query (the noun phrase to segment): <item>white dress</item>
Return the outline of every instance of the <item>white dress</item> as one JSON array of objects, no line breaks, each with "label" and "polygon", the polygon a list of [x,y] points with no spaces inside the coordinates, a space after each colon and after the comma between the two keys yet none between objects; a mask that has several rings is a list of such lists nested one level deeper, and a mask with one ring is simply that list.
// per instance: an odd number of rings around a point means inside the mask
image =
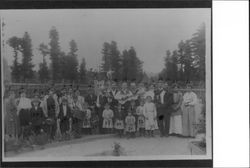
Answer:
[{"label": "white dress", "polygon": [[176,106],[175,106],[176,108],[174,112],[172,114],[170,118],[170,129],[169,133],[172,134],[172,133],[179,134],[181,135],[182,133],[182,112],[181,108],[182,100],[182,95],[179,91],[179,93],[174,93],[174,102]]},{"label": "white dress", "polygon": [[113,120],[112,122],[113,115],[113,111],[111,109],[107,110],[105,109],[103,112],[103,128],[113,128]]},{"label": "white dress", "polygon": [[152,103],[145,103],[144,106],[143,113],[145,117],[145,130],[153,130],[158,129],[158,125],[156,117],[157,117],[157,114],[155,104],[151,102]]}]

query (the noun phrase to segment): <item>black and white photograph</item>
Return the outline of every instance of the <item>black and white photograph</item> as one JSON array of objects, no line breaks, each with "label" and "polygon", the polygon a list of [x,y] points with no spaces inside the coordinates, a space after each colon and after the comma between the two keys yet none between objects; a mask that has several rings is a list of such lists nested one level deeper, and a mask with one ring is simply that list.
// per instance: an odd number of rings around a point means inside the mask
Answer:
[{"label": "black and white photograph", "polygon": [[114,160],[181,160],[212,159],[212,119],[211,36],[211,8],[148,8],[143,9],[48,9],[0,10],[1,27],[2,107],[2,151],[3,161],[13,162],[34,161],[91,161]]}]

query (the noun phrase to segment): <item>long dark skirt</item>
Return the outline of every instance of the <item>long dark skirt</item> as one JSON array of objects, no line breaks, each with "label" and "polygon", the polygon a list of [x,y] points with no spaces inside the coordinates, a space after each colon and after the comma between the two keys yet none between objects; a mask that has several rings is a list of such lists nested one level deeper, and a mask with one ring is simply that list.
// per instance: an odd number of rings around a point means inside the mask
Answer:
[{"label": "long dark skirt", "polygon": [[21,109],[19,113],[19,119],[21,128],[23,126],[28,126],[31,121],[31,117],[30,110],[28,109]]},{"label": "long dark skirt", "polygon": [[60,125],[61,133],[63,134],[67,132],[65,131],[69,131],[70,124],[69,123],[69,119],[67,118],[65,118],[61,120]]}]

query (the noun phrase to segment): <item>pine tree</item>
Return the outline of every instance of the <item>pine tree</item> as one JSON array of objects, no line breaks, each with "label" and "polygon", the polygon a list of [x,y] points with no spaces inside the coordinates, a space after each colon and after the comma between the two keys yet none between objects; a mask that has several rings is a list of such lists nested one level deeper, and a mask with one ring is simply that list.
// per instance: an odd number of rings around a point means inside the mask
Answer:
[{"label": "pine tree", "polygon": [[76,81],[78,77],[78,64],[77,55],[76,53],[78,49],[77,50],[77,45],[75,41],[73,40],[71,40],[69,44],[70,46],[70,52],[68,53],[67,60],[67,66],[66,64],[67,70],[67,79],[71,82]]},{"label": "pine tree", "polygon": [[79,76],[80,82],[83,83],[87,83],[87,78],[86,74],[87,76],[86,67],[86,63],[85,58],[82,58],[82,61],[80,65]]},{"label": "pine tree", "polygon": [[18,52],[20,51],[21,43],[22,40],[19,38],[15,36],[13,37],[12,37],[6,42],[10,45],[9,46],[13,48],[14,55],[14,59],[13,64],[11,67],[11,73],[12,79],[14,82],[18,82],[20,81],[21,73],[21,66],[19,62],[18,61]]},{"label": "pine tree", "polygon": [[101,51],[102,55],[102,62],[103,60],[101,67],[102,71],[106,72],[110,70],[111,68],[111,63],[110,48],[110,44],[108,42],[104,42],[102,52]]},{"label": "pine tree", "polygon": [[199,28],[195,34],[194,32],[192,39],[191,38],[192,49],[194,60],[194,66],[196,70],[196,77],[201,80],[205,81],[205,55],[206,49],[205,51],[206,46],[205,41],[205,23],[202,23],[200,27]]},{"label": "pine tree", "polygon": [[49,70],[46,60],[45,56],[49,54],[49,51],[48,46],[43,43],[39,45],[39,50],[41,53],[43,57],[43,62],[39,64],[39,70],[38,72],[40,81],[42,82],[46,82],[49,78]]},{"label": "pine tree", "polygon": [[120,79],[120,70],[121,66],[120,66],[121,64],[120,51],[118,50],[117,43],[114,41],[113,40],[110,44],[110,53],[111,65],[110,70],[114,71],[113,76],[114,79]]},{"label": "pine tree", "polygon": [[51,67],[52,76],[52,80],[54,81],[58,81],[61,77],[62,76],[60,62],[60,54],[61,54],[59,42],[59,34],[55,27],[52,27],[52,28],[49,33],[50,43],[49,41],[50,51]]},{"label": "pine tree", "polygon": [[32,56],[33,58],[32,49],[32,42],[30,37],[28,33],[26,31],[22,39],[22,46],[21,44],[22,51],[21,51],[23,56],[22,61],[21,67],[21,71],[23,79],[23,81],[26,81],[28,79],[32,79],[34,74],[32,73],[34,73],[33,69],[34,65],[32,63]]}]

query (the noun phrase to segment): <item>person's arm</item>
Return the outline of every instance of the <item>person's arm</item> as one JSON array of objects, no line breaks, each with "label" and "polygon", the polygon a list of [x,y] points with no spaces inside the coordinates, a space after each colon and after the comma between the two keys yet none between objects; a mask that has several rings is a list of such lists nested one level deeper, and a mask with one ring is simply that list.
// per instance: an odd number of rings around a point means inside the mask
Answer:
[{"label": "person's arm", "polygon": [[112,109],[111,111],[111,118],[115,117],[114,116],[114,113]]},{"label": "person's arm", "polygon": [[192,96],[192,100],[193,101],[189,102],[189,105],[193,106],[193,105],[197,104],[197,96],[193,91],[191,95]]},{"label": "person's arm", "polygon": [[156,120],[157,114],[157,112],[155,104],[153,104],[153,111],[154,117]]}]

